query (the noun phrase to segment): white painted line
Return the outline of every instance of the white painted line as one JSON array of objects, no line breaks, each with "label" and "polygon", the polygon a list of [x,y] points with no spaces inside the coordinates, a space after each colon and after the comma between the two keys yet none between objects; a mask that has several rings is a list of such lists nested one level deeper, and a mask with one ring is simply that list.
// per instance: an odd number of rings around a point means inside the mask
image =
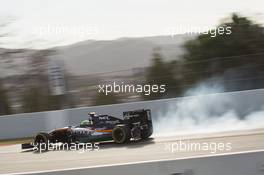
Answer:
[{"label": "white painted line", "polygon": [[178,160],[195,159],[200,158],[215,157],[232,155],[241,154],[255,153],[260,152],[264,152],[264,149],[259,149],[261,150],[255,150],[239,152],[226,153],[210,155],[206,155],[194,156],[179,158],[164,159],[154,160],[142,161],[134,162],[122,163],[114,164],[100,165],[84,167],[80,167],[61,169],[52,170],[36,171],[22,172],[16,173],[12,173],[0,174],[1,175],[22,175],[33,174],[46,173],[50,173],[64,171],[68,171],[85,169],[100,168],[117,166],[130,165],[140,164],[149,163],[161,162]]}]

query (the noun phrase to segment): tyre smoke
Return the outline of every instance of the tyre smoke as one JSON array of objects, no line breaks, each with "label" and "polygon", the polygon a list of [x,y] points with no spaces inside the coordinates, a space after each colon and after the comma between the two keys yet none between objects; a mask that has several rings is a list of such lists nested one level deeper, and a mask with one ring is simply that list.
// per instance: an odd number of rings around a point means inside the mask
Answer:
[{"label": "tyre smoke", "polygon": [[[251,129],[264,127],[264,105],[261,104],[254,101],[255,97],[263,96],[263,90],[262,93],[250,93],[246,91],[224,93],[226,92],[223,86],[216,84],[209,84],[205,83],[199,85],[196,87],[189,90],[185,93],[186,97],[180,98],[173,104],[169,105],[167,112],[160,112],[158,119],[154,121],[154,134],[157,136],[180,135],[184,134],[205,133],[238,130]],[[262,103],[264,101],[263,97]]]}]

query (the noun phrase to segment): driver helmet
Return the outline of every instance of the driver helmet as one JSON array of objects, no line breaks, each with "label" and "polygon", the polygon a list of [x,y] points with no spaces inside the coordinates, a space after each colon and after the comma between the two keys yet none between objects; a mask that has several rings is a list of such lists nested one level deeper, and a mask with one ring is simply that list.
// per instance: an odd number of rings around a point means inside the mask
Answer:
[{"label": "driver helmet", "polygon": [[85,127],[90,126],[94,123],[90,120],[83,120],[80,124],[81,127]]},{"label": "driver helmet", "polygon": [[91,117],[94,117],[95,116],[95,112],[91,112],[87,114]]}]

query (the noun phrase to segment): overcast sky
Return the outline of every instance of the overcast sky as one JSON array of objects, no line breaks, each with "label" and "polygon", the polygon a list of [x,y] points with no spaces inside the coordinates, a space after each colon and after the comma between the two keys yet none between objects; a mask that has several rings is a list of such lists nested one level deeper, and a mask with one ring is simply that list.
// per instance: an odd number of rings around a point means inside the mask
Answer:
[{"label": "overcast sky", "polygon": [[8,29],[13,37],[9,42],[9,46],[13,47],[31,45],[35,47],[43,47],[59,45],[65,45],[88,39],[107,40],[123,37],[132,37],[149,36],[170,34],[171,28],[175,28],[181,26],[189,26],[202,27],[200,26],[213,27],[222,19],[234,12],[239,12],[245,15],[252,17],[260,23],[264,21],[264,0],[181,0],[89,0],[1,0],[0,13],[1,19],[12,18],[13,22]]}]

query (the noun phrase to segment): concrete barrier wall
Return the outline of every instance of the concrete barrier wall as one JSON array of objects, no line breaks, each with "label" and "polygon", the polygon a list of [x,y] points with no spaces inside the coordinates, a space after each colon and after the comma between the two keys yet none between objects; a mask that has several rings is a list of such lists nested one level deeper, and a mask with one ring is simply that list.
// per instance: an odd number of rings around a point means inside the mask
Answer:
[{"label": "concrete barrier wall", "polygon": [[[164,100],[160,100],[140,102],[128,103],[112,105],[98,106],[79,108],[69,109],[65,110],[31,113],[12,115],[4,116],[0,116],[0,139],[10,139],[28,137],[35,135],[38,131],[49,131],[52,129],[72,125],[77,125],[82,120],[87,119],[87,112],[95,112],[99,114],[107,114],[119,117],[122,117],[122,112],[128,110],[140,109],[144,108],[151,109],[152,113],[153,120],[163,116],[163,114],[167,111],[169,107],[175,107],[175,104],[185,100],[190,100],[197,97],[193,96],[193,97],[176,98]],[[264,103],[264,89],[257,90],[252,90],[240,92],[235,92],[215,94],[199,96],[199,100],[207,100],[213,96],[216,98],[227,98],[232,100],[232,102],[228,107],[236,111],[237,113],[244,114],[248,113],[252,111],[260,109]]]},{"label": "concrete barrier wall", "polygon": [[108,166],[103,167],[85,168],[72,170],[49,172],[37,173],[40,174],[47,175],[51,174],[64,175],[70,175],[74,174],[85,175],[89,174],[94,175],[100,174],[115,175],[179,175],[264,175],[264,152],[257,152],[255,153],[248,153],[228,155],[208,157],[176,160],[160,161],[149,162],[143,163],[138,163],[122,165]]}]

